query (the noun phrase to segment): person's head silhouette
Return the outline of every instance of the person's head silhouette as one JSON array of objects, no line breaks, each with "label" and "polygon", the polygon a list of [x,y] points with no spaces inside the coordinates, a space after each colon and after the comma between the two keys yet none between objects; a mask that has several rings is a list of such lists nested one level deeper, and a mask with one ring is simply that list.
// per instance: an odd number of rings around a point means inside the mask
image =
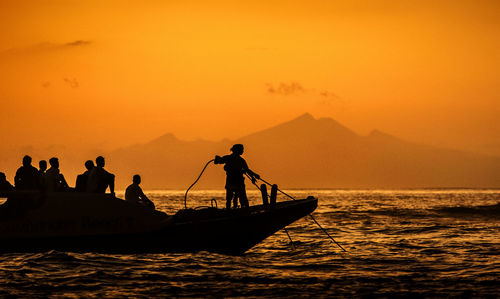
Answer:
[{"label": "person's head silhouette", "polygon": [[141,182],[141,178],[140,175],[137,174],[133,176],[133,183],[137,184],[138,186]]},{"label": "person's head silhouette", "polygon": [[23,162],[22,160],[23,166],[30,166],[32,161],[32,159],[29,155],[25,155],[23,158]]},{"label": "person's head silhouette", "polygon": [[99,155],[96,159],[96,163],[97,167],[99,167],[103,168],[105,165],[105,161],[104,157],[100,156]]},{"label": "person's head silhouette", "polygon": [[40,160],[39,163],[39,170],[43,172],[47,169],[47,161],[45,160]]},{"label": "person's head silhouette", "polygon": [[58,167],[59,169],[59,163],[58,158],[54,157],[53,157],[49,159],[49,163],[51,166],[52,167],[57,169]]},{"label": "person's head silhouette", "polygon": [[87,160],[85,163],[85,165],[86,169],[90,171],[94,166],[94,164],[92,160]]},{"label": "person's head silhouette", "polygon": [[242,144],[234,144],[231,148],[230,150],[235,154],[240,155],[242,155],[244,151],[244,148]]},{"label": "person's head silhouette", "polygon": [[6,177],[5,173],[1,172],[0,173],[0,182],[2,182],[6,181]]}]

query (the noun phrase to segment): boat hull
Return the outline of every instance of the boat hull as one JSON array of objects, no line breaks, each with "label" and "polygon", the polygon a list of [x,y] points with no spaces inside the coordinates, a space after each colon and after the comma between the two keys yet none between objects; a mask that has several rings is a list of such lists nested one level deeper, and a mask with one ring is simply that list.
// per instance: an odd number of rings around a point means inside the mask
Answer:
[{"label": "boat hull", "polygon": [[317,206],[317,198],[310,197],[302,200],[279,202],[274,207],[255,206],[245,209],[226,210],[213,208],[181,210],[175,215],[166,217],[156,227],[130,233],[116,233],[97,235],[78,235],[46,236],[40,237],[34,236],[18,238],[14,237],[0,237],[0,252],[38,252],[51,250],[81,252],[126,253],[148,253],[208,251],[232,255],[241,255],[254,246],[281,229],[314,211]]}]

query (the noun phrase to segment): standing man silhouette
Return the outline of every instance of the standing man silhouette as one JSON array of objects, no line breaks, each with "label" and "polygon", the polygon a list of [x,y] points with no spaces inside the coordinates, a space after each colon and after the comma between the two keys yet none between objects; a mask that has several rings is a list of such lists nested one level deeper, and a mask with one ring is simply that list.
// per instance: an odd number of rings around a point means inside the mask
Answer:
[{"label": "standing man silhouette", "polygon": [[242,144],[234,144],[231,149],[232,154],[221,157],[216,155],[214,162],[216,164],[225,164],[224,169],[226,172],[226,183],[225,187],[226,191],[226,207],[228,210],[231,206],[231,200],[233,201],[233,205],[236,209],[238,200],[239,199],[242,208],[249,207],[243,176],[245,173],[249,174],[252,180],[253,181],[260,178],[260,176],[251,170],[249,168],[245,160],[240,156],[244,153],[244,148]]}]

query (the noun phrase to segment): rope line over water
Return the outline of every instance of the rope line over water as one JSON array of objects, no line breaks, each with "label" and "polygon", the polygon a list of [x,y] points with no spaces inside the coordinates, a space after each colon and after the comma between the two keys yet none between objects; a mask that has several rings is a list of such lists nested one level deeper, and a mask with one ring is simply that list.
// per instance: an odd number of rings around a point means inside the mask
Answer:
[{"label": "rope line over water", "polygon": [[[342,247],[328,232],[328,231],[321,226],[313,216],[312,214],[309,214],[310,217],[314,222],[328,237],[331,241],[345,252],[347,252],[347,250]],[[277,188],[277,190],[286,196],[293,200],[297,200],[295,198],[281,190],[282,189]],[[272,187],[272,184],[261,178],[258,179]],[[260,189],[256,183],[252,180],[252,182],[260,191]],[[251,179],[251,177],[247,174],[245,173],[246,176]],[[286,232],[289,237],[290,237],[288,233],[289,232]]]}]

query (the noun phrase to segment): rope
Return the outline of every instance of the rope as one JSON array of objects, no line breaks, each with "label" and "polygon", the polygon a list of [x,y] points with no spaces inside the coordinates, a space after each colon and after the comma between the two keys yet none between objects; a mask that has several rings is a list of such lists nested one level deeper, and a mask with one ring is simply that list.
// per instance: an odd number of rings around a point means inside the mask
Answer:
[{"label": "rope", "polygon": [[[295,246],[291,237],[288,231],[285,226],[285,228],[283,228],[283,229],[288,237],[290,241],[290,245],[291,244],[293,249],[295,250]],[[255,180],[252,180],[252,176],[251,178],[246,172],[245,174],[250,180],[255,187],[259,190],[261,190],[259,186],[253,181]],[[268,195],[267,195],[268,197],[270,196]]]},{"label": "rope", "polygon": [[347,251],[332,237],[331,236],[316,220],[311,214],[309,215],[311,218],[318,226],[332,241],[334,243],[339,247],[345,252]]},{"label": "rope", "polygon": [[[201,172],[197,178],[194,182],[186,191],[184,199],[184,204],[186,210],[187,208],[187,196],[189,191],[198,181],[201,177],[207,167],[210,163],[214,161],[214,158],[206,163]],[[309,214],[310,217],[321,230],[328,236],[330,240],[345,252],[347,251],[336,241],[335,240],[317,221],[312,215],[313,214]],[[282,189],[277,188],[277,190],[286,196],[293,200],[297,200],[295,198],[281,190]],[[256,188],[260,190],[260,188],[254,181],[247,173],[244,174],[251,180],[252,184],[256,186]],[[293,246],[293,242],[286,228],[284,228],[285,231]],[[262,181],[265,183],[270,186],[272,186],[272,184],[261,178],[258,179]]]},{"label": "rope", "polygon": [[[293,200],[297,200],[295,198],[289,195],[280,189],[278,187],[277,190],[286,196]],[[263,179],[261,178],[259,179],[268,185],[272,187],[272,184],[271,184]]]},{"label": "rope", "polygon": [[[321,230],[328,236],[330,240],[345,252],[347,251],[329,234],[317,221],[313,216],[312,214],[309,214],[310,217]],[[296,199],[278,188],[277,189],[277,190],[286,196],[293,200],[297,200]],[[259,179],[270,186],[273,186],[270,183],[261,178]],[[253,184],[257,186],[255,183]]]},{"label": "rope", "polygon": [[284,230],[288,237],[290,241],[290,243],[292,246],[293,250],[295,250],[295,246],[292,239],[291,240],[291,236],[289,234],[287,229],[286,228],[285,226]]},{"label": "rope", "polygon": [[187,208],[187,196],[189,191],[198,181],[201,177],[207,167],[210,163],[214,161],[214,159],[213,159],[209,161],[208,161],[203,168],[201,172],[197,178],[194,182],[186,191],[184,199],[184,204],[186,210]]},{"label": "rope", "polygon": [[246,173],[244,173],[247,178],[249,178],[251,182],[255,187],[256,185],[256,188],[260,190],[260,188],[254,181],[251,176]]},{"label": "rope", "polygon": [[215,201],[215,208],[218,208],[217,201],[215,198],[212,198],[211,201],[211,205],[213,208],[213,204]]}]

